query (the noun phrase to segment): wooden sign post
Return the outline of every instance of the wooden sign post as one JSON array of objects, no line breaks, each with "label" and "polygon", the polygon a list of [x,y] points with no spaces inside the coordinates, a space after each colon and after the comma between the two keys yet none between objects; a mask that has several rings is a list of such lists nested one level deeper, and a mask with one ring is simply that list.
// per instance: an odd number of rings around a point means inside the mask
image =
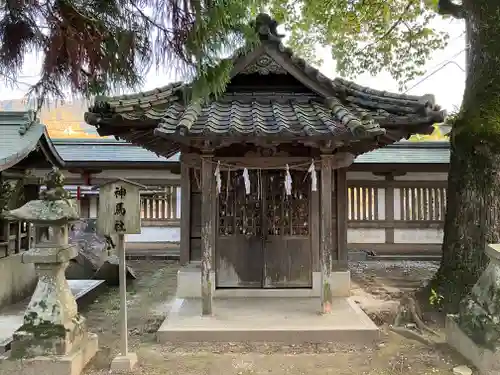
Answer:
[{"label": "wooden sign post", "polygon": [[117,235],[117,249],[119,261],[120,303],[121,337],[121,353],[112,361],[111,370],[116,370],[120,371],[133,369],[137,362],[137,355],[128,351],[127,301],[126,294],[126,267],[125,244],[125,234],[141,234],[141,224],[140,189],[145,189],[146,187],[137,183],[123,179],[118,179],[104,184],[100,186],[99,197],[99,209],[97,221],[97,230],[99,234],[108,236]]}]

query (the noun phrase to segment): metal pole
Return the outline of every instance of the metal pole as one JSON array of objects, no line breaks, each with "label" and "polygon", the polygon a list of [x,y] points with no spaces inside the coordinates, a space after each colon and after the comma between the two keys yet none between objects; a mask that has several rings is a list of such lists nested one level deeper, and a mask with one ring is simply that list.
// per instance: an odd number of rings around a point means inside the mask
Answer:
[{"label": "metal pole", "polygon": [[127,313],[127,307],[126,284],[126,268],[125,245],[124,234],[118,234],[118,238],[117,242],[119,261],[119,272],[120,294],[120,312],[121,334],[121,356],[128,356],[128,336]]}]

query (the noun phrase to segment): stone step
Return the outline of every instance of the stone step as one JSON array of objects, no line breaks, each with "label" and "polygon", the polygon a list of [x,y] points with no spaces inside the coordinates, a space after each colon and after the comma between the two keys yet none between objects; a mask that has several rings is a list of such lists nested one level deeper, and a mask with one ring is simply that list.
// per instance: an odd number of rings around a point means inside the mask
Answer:
[{"label": "stone step", "polygon": [[157,332],[157,340],[162,343],[199,342],[279,342],[285,344],[296,344],[338,342],[348,344],[370,344],[380,339],[380,333],[378,328],[351,298],[335,298],[331,313],[327,315],[319,315],[320,298],[240,298],[214,299],[213,305],[214,313],[211,317],[201,317],[201,299],[178,299],[173,302],[167,317]]}]

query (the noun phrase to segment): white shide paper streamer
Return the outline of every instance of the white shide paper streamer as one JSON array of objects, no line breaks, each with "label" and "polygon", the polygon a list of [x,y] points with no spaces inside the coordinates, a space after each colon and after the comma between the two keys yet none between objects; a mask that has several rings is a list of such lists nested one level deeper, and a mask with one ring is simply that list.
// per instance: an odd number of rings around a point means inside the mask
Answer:
[{"label": "white shide paper streamer", "polygon": [[243,174],[245,189],[247,195],[251,194],[250,193],[250,181],[249,174],[247,168],[244,168]]},{"label": "white shide paper streamer", "polygon": [[221,180],[220,165],[220,161],[218,161],[217,166],[215,170],[214,174],[216,181],[216,186],[218,194],[222,193],[221,192]]},{"label": "white shide paper streamer", "polygon": [[308,170],[309,174],[310,172],[311,182],[311,191],[315,192],[316,190],[317,192],[317,177],[314,160],[313,160]]},{"label": "white shide paper streamer", "polygon": [[285,184],[285,190],[287,196],[291,195],[292,191],[292,180],[289,169],[289,165],[287,163],[286,168],[285,181],[284,186]]}]

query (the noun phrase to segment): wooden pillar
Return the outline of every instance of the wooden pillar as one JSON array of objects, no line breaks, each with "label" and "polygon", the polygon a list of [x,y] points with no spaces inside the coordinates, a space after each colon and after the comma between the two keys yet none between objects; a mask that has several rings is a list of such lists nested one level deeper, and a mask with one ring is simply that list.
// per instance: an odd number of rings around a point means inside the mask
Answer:
[{"label": "wooden pillar", "polygon": [[[394,185],[393,187],[394,176],[390,175],[386,175],[385,202],[385,220],[392,222],[394,221]],[[385,243],[394,244],[394,227],[385,227]]]},{"label": "wooden pillar", "polygon": [[320,226],[320,186],[317,186],[317,191],[311,191],[310,218],[310,226],[309,226],[311,233],[312,262],[312,272],[321,272],[320,263],[320,235],[321,237]]},{"label": "wooden pillar", "polygon": [[336,179],[336,184],[334,191],[336,195],[337,225],[337,269],[343,271],[348,270],[348,260],[347,237],[347,187],[346,174],[347,168],[341,168],[336,170],[335,171]]},{"label": "wooden pillar", "polygon": [[321,313],[330,313],[333,301],[333,296],[331,282],[331,277],[333,261],[332,257],[333,243],[333,231],[334,231],[332,214],[333,212],[333,172],[333,155],[321,155],[321,173],[320,177],[321,181],[321,219],[320,228],[321,232],[320,251],[321,287]]},{"label": "wooden pillar", "polygon": [[32,243],[32,235],[33,237],[32,224],[28,222],[27,223],[27,233],[26,231],[27,239],[27,250],[31,249]]},{"label": "wooden pillar", "polygon": [[191,247],[191,170],[188,165],[187,165],[181,161],[181,216],[180,220],[181,224],[181,232],[180,255],[180,261],[181,265],[185,265],[190,261]]},{"label": "wooden pillar", "polygon": [[201,285],[202,307],[202,315],[212,315],[212,284],[211,280],[212,268],[212,259],[215,247],[215,237],[214,233],[215,227],[213,211],[215,209],[214,200],[215,194],[212,155],[202,155],[201,160],[201,178],[202,196],[201,219]]}]

